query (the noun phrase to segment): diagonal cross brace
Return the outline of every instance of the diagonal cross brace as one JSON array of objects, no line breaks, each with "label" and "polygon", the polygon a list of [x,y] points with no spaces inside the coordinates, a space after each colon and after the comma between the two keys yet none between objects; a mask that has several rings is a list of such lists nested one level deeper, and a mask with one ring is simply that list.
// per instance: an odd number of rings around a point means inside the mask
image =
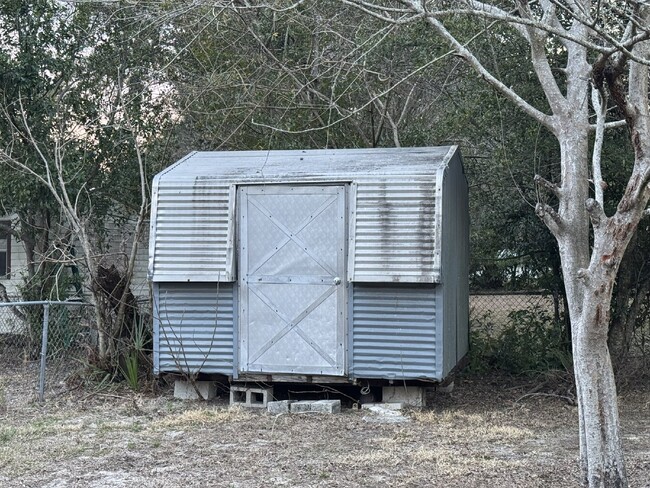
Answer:
[{"label": "diagonal cross brace", "polygon": [[332,270],[320,257],[313,253],[302,239],[296,234],[301,231],[323,212],[333,203],[337,200],[336,196],[330,197],[307,219],[303,222],[295,232],[289,229],[277,219],[274,216],[264,205],[249,196],[248,202],[254,206],[261,212],[279,229],[287,236],[282,240],[277,248],[270,252],[261,259],[260,264],[251,269],[247,274],[251,275],[261,268],[267,261],[289,242],[293,241],[312,259],[327,272],[334,276],[336,275],[336,271]]},{"label": "diagonal cross brace", "polygon": [[249,359],[249,363],[253,363],[269,350],[270,348],[288,333],[293,330],[319,354],[324,359],[332,366],[336,368],[336,364],[326,352],[302,330],[298,326],[307,316],[317,308],[336,291],[336,285],[331,286],[297,316],[292,320],[279,311],[273,303],[261,290],[249,285],[249,290],[253,293],[287,325],[277,333]]}]

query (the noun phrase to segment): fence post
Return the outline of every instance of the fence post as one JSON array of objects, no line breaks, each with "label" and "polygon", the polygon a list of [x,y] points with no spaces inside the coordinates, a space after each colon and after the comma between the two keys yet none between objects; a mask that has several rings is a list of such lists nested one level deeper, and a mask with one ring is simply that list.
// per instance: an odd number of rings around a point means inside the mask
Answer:
[{"label": "fence post", "polygon": [[45,379],[46,361],[47,353],[48,335],[49,317],[49,312],[50,304],[45,302],[44,307],[43,326],[42,335],[42,339],[41,360],[40,367],[39,390],[39,402],[43,403],[44,399]]}]

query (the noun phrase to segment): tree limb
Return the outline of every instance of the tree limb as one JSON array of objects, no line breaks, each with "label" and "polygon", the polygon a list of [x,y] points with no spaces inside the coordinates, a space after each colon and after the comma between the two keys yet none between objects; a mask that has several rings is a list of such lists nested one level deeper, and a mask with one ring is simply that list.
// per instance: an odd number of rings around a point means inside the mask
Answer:
[{"label": "tree limb", "polygon": [[[599,37],[612,46],[594,50],[608,55],[619,53],[642,64],[650,64],[650,60],[638,57],[630,50],[635,44],[649,38],[650,33],[647,29],[647,25],[634,20],[633,15],[627,17],[629,20],[628,25],[633,30],[626,29],[621,40],[617,40],[605,29],[600,29],[590,14],[588,8],[581,7],[578,2],[571,2],[571,9],[558,0],[551,0],[556,6],[564,10],[574,21],[573,29],[579,24],[588,28],[594,35],[591,37]],[[642,32],[634,37],[633,33],[637,26]],[[583,45],[588,48],[593,49],[592,43],[586,41]]]},{"label": "tree limb", "polygon": [[538,217],[542,219],[549,229],[555,236],[559,235],[564,225],[564,223],[560,215],[550,206],[541,202],[536,205],[535,211]]},{"label": "tree limb", "polygon": [[552,111],[556,114],[561,112],[566,100],[559,88],[556,80],[551,70],[546,50],[547,35],[542,32],[528,26],[529,42],[531,53],[531,58],[532,64],[546,98]]},{"label": "tree limb", "polygon": [[[338,0],[342,3],[356,8],[372,17],[385,22],[396,25],[403,25],[414,22],[422,17],[422,14],[412,15],[404,15],[410,13],[410,11],[406,9],[392,9],[362,1],[354,0]],[[402,15],[398,18],[390,17],[387,13],[394,13],[398,12]],[[379,11],[383,13],[378,13]]]},{"label": "tree limb", "polygon": [[[376,98],[381,98],[391,92],[411,78],[420,72],[426,69],[435,63],[453,54],[455,51],[449,51],[427,62],[409,73],[394,83],[386,89],[382,91],[360,106],[352,110],[343,110],[337,105],[335,100],[327,97],[320,92],[314,89],[308,85],[304,85],[307,90],[313,91],[316,96],[339,109],[341,116],[333,120],[327,122],[327,124],[317,127],[298,130],[289,130],[254,121],[252,121],[253,124],[259,126],[289,134],[299,134],[323,130],[335,126],[361,112],[373,104]],[[278,61],[271,53],[269,53],[278,63],[281,67],[299,86],[303,85],[291,70]]]},{"label": "tree limb", "polygon": [[402,0],[402,2],[409,6],[419,13],[427,14],[426,19],[438,34],[442,36],[467,63],[484,79],[529,116],[552,131],[554,130],[554,121],[553,117],[545,114],[532,106],[511,88],[507,86],[484,67],[478,59],[466,46],[456,39],[436,17],[428,14],[424,9],[421,2],[414,0]]},{"label": "tree limb", "polygon": [[[647,141],[645,137],[640,137],[639,134],[650,134],[650,128],[648,100],[649,88],[648,82],[649,72],[648,66],[631,60],[629,68],[629,72],[628,89],[629,95],[627,107],[633,122],[630,127],[633,138],[632,142],[638,159],[644,159],[650,156],[650,141]],[[636,56],[644,58],[650,58],[650,41],[646,40],[635,45],[633,51]],[[650,21],[650,6],[643,6],[640,11],[640,16],[646,23]],[[640,127],[636,127],[637,123]]]},{"label": "tree limb", "polygon": [[[609,122],[605,122],[604,124],[604,128],[605,130],[609,129],[625,127],[627,124],[626,120],[620,120]],[[596,131],[597,127],[597,125],[596,124],[592,124],[588,127],[591,132]]]},{"label": "tree limb", "polygon": [[[650,60],[637,57],[631,52],[631,48],[635,43],[647,38],[645,34],[640,35],[622,42],[618,41],[605,32],[596,29],[595,34],[600,37],[610,45],[590,41],[587,36],[576,35],[572,32],[565,29],[560,25],[556,25],[551,22],[547,23],[535,18],[530,19],[510,14],[503,11],[499,13],[491,9],[482,10],[469,8],[465,9],[458,8],[454,9],[426,10],[425,17],[438,19],[445,17],[461,15],[476,16],[506,23],[512,27],[521,34],[519,26],[528,26],[542,30],[558,38],[566,47],[572,43],[579,45],[598,53],[610,54],[620,52],[639,63],[650,65]],[[399,0],[404,4],[416,10],[420,3],[416,0]],[[594,30],[588,23],[584,23],[584,19],[576,17],[576,24],[584,25],[587,30]],[[526,36],[522,34],[523,38],[527,40]]]},{"label": "tree limb", "polygon": [[534,175],[534,182],[538,185],[551,192],[557,197],[560,197],[562,193],[561,189],[558,185],[547,180],[540,175]]},{"label": "tree limb", "polygon": [[586,201],[585,206],[588,213],[593,226],[596,229],[600,228],[607,218],[600,203],[595,199],[591,198]]},{"label": "tree limb", "polygon": [[596,130],[594,142],[594,146],[592,150],[592,167],[595,199],[602,209],[604,205],[604,193],[605,183],[602,178],[601,162],[602,150],[604,139],[605,123],[605,119],[607,100],[603,91],[599,90],[592,84],[591,97],[593,107],[596,114]]},{"label": "tree limb", "polygon": [[[473,10],[480,12],[480,15],[490,15],[499,18],[515,17],[513,15],[494,5],[482,2],[471,0],[466,0],[466,2]],[[529,32],[526,25],[517,23],[513,23],[512,26],[524,39],[529,40]]]}]

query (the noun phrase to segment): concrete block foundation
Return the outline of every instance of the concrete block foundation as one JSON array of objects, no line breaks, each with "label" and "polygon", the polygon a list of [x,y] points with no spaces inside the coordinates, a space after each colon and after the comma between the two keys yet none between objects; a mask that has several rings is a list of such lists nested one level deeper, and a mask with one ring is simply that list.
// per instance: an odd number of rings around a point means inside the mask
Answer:
[{"label": "concrete block foundation", "polygon": [[284,400],[282,401],[270,401],[267,405],[267,409],[270,414],[280,414],[289,413],[291,404],[295,402],[291,400]]},{"label": "concrete block foundation", "polygon": [[320,400],[312,403],[311,408],[311,412],[317,412],[329,414],[341,413],[341,404],[340,400]]},{"label": "concrete block foundation", "polygon": [[379,407],[388,411],[400,411],[404,409],[406,405],[403,403],[369,403],[361,405],[362,410],[371,410],[375,407]]},{"label": "concrete block foundation", "polygon": [[382,403],[401,403],[413,407],[423,407],[426,405],[425,396],[425,389],[421,387],[411,386],[387,386],[382,388]]},{"label": "concrete block foundation", "polygon": [[[216,382],[204,381],[198,381],[194,382],[194,386],[191,382],[184,380],[176,380],[174,386],[174,397],[179,399],[188,400],[199,400],[197,399],[209,400],[216,397]],[[201,396],[197,393],[197,389]]]},{"label": "concrete block foundation", "polygon": [[314,401],[308,400],[306,401],[299,401],[291,403],[290,408],[291,413],[299,413],[312,412],[330,414],[341,413],[341,404],[340,400],[322,400]]},{"label": "concrete block foundation", "polygon": [[231,385],[230,390],[230,405],[236,405],[248,408],[267,408],[269,401],[273,395],[273,388],[267,388],[251,387],[235,385]]},{"label": "concrete block foundation", "polygon": [[311,406],[313,402],[311,401],[298,401],[291,404],[290,409],[291,413],[302,413],[311,411]]}]

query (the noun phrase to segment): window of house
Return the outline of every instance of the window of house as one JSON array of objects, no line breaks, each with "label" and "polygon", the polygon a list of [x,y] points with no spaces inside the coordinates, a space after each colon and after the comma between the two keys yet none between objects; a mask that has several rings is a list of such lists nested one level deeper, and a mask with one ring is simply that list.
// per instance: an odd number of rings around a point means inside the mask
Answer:
[{"label": "window of house", "polygon": [[[11,238],[10,234],[3,229],[3,225],[0,225],[0,279],[8,279],[10,274],[11,266]],[[9,225],[9,222],[2,221],[0,224]]]}]

